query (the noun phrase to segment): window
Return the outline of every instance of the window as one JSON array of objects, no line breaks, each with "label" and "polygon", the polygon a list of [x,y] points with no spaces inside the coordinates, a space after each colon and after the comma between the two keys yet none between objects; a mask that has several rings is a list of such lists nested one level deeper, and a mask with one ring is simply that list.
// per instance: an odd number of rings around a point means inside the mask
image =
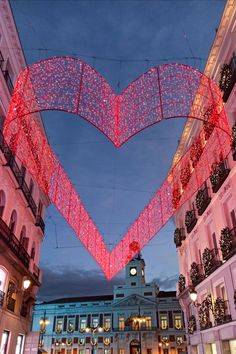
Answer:
[{"label": "window", "polygon": [[86,329],[87,321],[85,318],[83,319],[81,319],[80,322],[80,330],[85,330]]},{"label": "window", "polygon": [[23,226],[20,234],[20,243],[23,248],[27,251],[28,251],[29,238],[27,237],[26,236],[26,230],[25,226]]},{"label": "window", "polygon": [[168,326],[167,315],[160,315],[160,328],[164,330],[165,328],[166,330]]},{"label": "window", "polygon": [[123,298],[124,296],[124,294],[116,294],[116,298]]},{"label": "window", "polygon": [[2,337],[0,350],[0,354],[7,354],[8,345],[10,332],[5,330],[4,330],[2,334]]},{"label": "window", "polygon": [[30,179],[30,183],[29,188],[30,195],[34,194],[33,193],[34,186],[33,181],[34,180]]},{"label": "window", "polygon": [[146,325],[146,329],[149,330],[151,329],[152,325],[151,321],[151,317],[146,317],[146,323],[145,321]]},{"label": "window", "polygon": [[71,333],[74,331],[74,319],[69,319],[68,321],[68,325],[67,330],[70,334]]},{"label": "window", "polygon": [[152,354],[152,349],[147,349],[147,354]]},{"label": "window", "polygon": [[98,317],[94,317],[96,318],[92,318],[92,327],[94,328],[98,327],[99,322]]},{"label": "window", "polygon": [[104,329],[106,330],[110,330],[111,326],[111,319],[109,318],[105,318],[104,323]]},{"label": "window", "polygon": [[33,259],[34,261],[35,257],[35,242],[33,242],[33,245],[31,251],[31,259]]},{"label": "window", "polygon": [[79,354],[84,354],[84,352],[85,354],[84,349],[79,349]]},{"label": "window", "polygon": [[1,190],[0,193],[0,217],[4,216],[3,215],[3,213],[5,208],[5,204],[6,200],[5,199],[5,195],[4,191]]},{"label": "window", "polygon": [[7,295],[7,300],[6,298],[7,304],[7,309],[13,312],[14,312],[15,308],[16,298],[17,293],[17,289],[16,284],[12,281],[9,282],[9,283]]},{"label": "window", "polygon": [[79,343],[80,345],[84,345],[85,343],[85,338],[79,338]]},{"label": "window", "polygon": [[61,319],[57,319],[56,324],[56,331],[55,329],[56,333],[61,333],[62,332],[63,324],[62,320]]},{"label": "window", "polygon": [[124,331],[124,327],[125,323],[124,318],[123,316],[119,316],[118,321],[118,328],[120,331]]},{"label": "window", "polygon": [[38,208],[38,215],[42,216],[43,205],[41,201],[39,201]]},{"label": "window", "polygon": [[24,178],[25,178],[26,170],[25,166],[22,164],[21,167],[21,177]]},{"label": "window", "polygon": [[24,339],[23,335],[19,335],[18,334],[16,347],[15,354],[21,354],[23,349],[23,339]]},{"label": "window", "polygon": [[125,354],[125,350],[122,348],[119,349],[119,354]]},{"label": "window", "polygon": [[104,354],[110,354],[111,353],[110,349],[104,349]]},{"label": "window", "polygon": [[9,228],[11,233],[14,233],[15,231],[17,219],[17,214],[15,210],[13,210],[10,218]]},{"label": "window", "polygon": [[182,327],[182,316],[180,315],[174,315],[174,324],[176,329],[181,329]]},{"label": "window", "polygon": [[136,282],[131,282],[131,286],[136,286]]},{"label": "window", "polygon": [[153,296],[153,293],[151,292],[144,292],[144,296]]}]

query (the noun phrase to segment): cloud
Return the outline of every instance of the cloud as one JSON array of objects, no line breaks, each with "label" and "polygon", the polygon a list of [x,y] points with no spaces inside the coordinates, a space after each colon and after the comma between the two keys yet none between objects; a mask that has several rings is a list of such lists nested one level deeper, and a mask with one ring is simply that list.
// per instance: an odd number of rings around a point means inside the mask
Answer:
[{"label": "cloud", "polygon": [[[113,285],[120,285],[124,283],[124,279],[120,277],[116,277],[110,281],[107,281],[102,272],[95,270],[96,269],[90,271],[71,267],[57,267],[57,269],[53,269],[45,265],[42,267],[43,273],[43,284],[38,295],[38,301],[48,301],[53,299],[69,297],[91,296],[102,295],[108,295],[113,293]],[[161,290],[174,290],[178,277],[177,275],[166,277],[162,276],[154,278],[153,281],[158,284]]]},{"label": "cloud", "polygon": [[54,299],[66,297],[95,296],[93,295],[107,295],[112,294],[114,285],[122,284],[123,280],[117,277],[111,280],[112,281],[107,281],[101,271],[93,270],[89,270],[89,271],[77,268],[67,267],[66,268],[62,266],[54,269],[46,265],[42,266],[43,275],[43,279],[42,286],[40,289],[37,300],[40,301],[48,301]]}]

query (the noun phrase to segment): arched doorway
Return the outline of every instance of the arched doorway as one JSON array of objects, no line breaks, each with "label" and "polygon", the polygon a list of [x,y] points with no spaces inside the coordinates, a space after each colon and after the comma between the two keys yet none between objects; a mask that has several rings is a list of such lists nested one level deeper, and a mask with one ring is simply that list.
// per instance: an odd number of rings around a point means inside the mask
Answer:
[{"label": "arched doorway", "polygon": [[141,350],[140,341],[139,341],[135,339],[131,341],[130,344],[130,354],[141,354]]}]

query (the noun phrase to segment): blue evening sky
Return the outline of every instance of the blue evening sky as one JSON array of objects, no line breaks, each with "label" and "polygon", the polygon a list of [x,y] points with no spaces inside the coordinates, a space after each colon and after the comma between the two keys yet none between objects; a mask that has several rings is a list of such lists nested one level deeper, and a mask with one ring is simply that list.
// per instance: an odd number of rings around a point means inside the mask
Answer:
[{"label": "blue evening sky", "polygon": [[[205,0],[176,0],[156,1],[146,0],[108,1],[18,0],[12,0],[11,4],[27,61],[30,64],[44,58],[59,55],[77,56],[91,64],[106,78],[117,93],[121,92],[128,84],[148,68],[168,62],[182,62],[203,70],[212,43],[225,5],[225,1]],[[48,112],[42,114],[50,142],[87,208],[111,249],[119,240],[147,203],[166,175],[183,128],[184,120],[171,120],[152,127],[139,134],[118,150],[100,133],[93,126],[79,118],[62,112]],[[110,282],[106,281],[97,264],[81,244],[54,207],[50,206],[46,218],[46,231],[41,253],[40,267],[44,270],[43,286],[40,293],[41,299],[73,295],[105,294],[110,292],[113,284],[122,282],[123,272]],[[142,253],[146,263],[146,280],[151,281],[155,279],[163,289],[173,289],[178,275],[177,255],[173,241],[174,222],[170,221],[160,233],[144,248]],[[189,59],[194,56],[198,59]]]}]

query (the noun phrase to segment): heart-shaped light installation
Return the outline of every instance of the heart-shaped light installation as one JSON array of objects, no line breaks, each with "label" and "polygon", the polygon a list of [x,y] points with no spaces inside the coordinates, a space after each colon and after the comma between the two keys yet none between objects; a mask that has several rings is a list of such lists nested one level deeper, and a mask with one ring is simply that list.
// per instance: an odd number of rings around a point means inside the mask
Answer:
[{"label": "heart-shaped light installation", "polygon": [[[183,203],[193,195],[212,173],[212,165],[226,158],[231,148],[230,128],[225,113],[220,90],[214,82],[192,67],[180,64],[169,64],[150,69],[127,87],[120,96],[116,96],[106,80],[90,66],[81,60],[68,57],[57,57],[35,63],[21,72],[17,80],[4,127],[4,136],[9,145],[56,207],[100,266],[108,279],[114,277],[157,233]],[[75,114],[85,119],[96,127],[111,140],[114,145],[118,148],[134,135],[146,128],[165,119],[182,117],[199,119],[203,121],[202,129],[194,137],[193,143],[169,173],[164,182],[118,244],[109,252],[98,230],[47,141],[36,113],[46,110],[61,110]]]}]

